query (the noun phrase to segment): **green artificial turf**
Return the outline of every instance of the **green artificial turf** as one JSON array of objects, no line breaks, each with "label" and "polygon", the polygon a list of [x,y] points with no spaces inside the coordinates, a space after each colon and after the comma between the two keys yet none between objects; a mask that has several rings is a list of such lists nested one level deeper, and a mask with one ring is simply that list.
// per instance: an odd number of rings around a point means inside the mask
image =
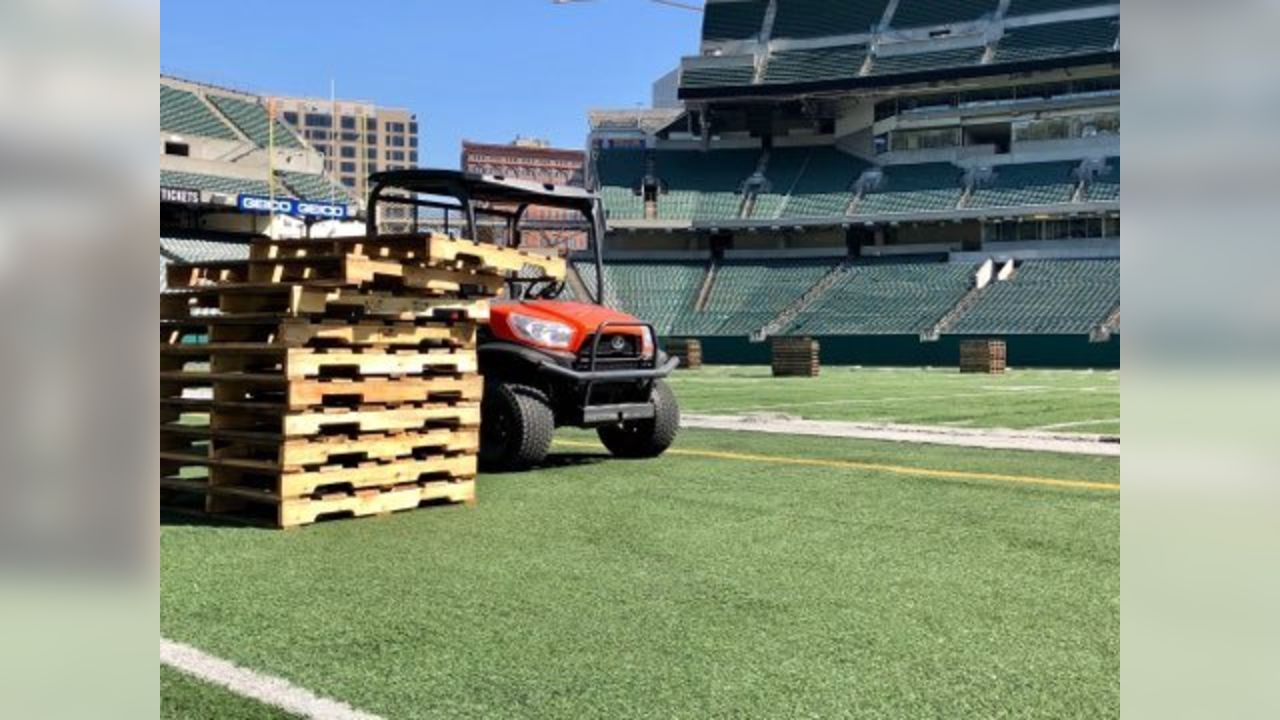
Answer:
[{"label": "green artificial turf", "polygon": [[1119,371],[1012,369],[1002,375],[960,374],[956,369],[823,367],[818,378],[772,378],[768,366],[706,366],[700,369],[677,371],[670,380],[686,412],[719,414],[770,412],[800,416],[806,419],[885,422],[983,428],[1046,429],[1061,432],[1120,434]]},{"label": "green artificial turf", "polygon": [[[1119,711],[1119,492],[929,478],[820,466],[799,466],[673,454],[651,461],[614,461],[594,450],[561,444],[549,468],[522,474],[481,476],[477,508],[441,507],[370,519],[338,521],[286,532],[168,521],[161,534],[163,635],[386,717],[688,717],[1115,717]],[[1117,459],[685,430],[677,447],[691,451],[736,452],[1118,482]],[[561,435],[573,443],[591,436],[580,432]]]},{"label": "green artificial turf", "polygon": [[239,720],[287,720],[296,716],[236,695],[220,687],[206,683],[180,672],[162,666],[160,670],[161,690],[161,720],[218,720],[228,718]]}]

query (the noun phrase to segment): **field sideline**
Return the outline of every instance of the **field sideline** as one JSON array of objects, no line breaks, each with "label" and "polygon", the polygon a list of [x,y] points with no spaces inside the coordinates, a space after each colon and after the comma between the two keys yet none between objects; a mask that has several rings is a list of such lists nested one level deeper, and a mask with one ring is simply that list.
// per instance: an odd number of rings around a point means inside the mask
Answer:
[{"label": "field sideline", "polygon": [[823,367],[819,378],[772,378],[768,366],[705,366],[701,369],[678,371],[672,381],[685,412],[705,414],[777,413],[808,419],[951,426],[966,428],[1001,428],[1120,435],[1120,406],[1119,371],[1012,369],[1002,375],[960,374],[955,368],[893,368]]},{"label": "field sideline", "polygon": [[[1107,717],[1119,714],[1119,529],[1118,460],[1109,458],[685,430],[674,453],[647,463],[607,460],[587,432],[562,432],[551,466],[530,473],[482,476],[477,508],[450,507],[281,532],[162,519],[162,635],[383,717],[601,717],[960,716]],[[165,718],[286,716],[168,670],[162,673]],[[1086,483],[1079,488],[1003,482],[965,474],[1039,477]],[[821,460],[813,465],[759,461],[754,456]],[[916,474],[868,469],[877,464],[934,471]]]}]

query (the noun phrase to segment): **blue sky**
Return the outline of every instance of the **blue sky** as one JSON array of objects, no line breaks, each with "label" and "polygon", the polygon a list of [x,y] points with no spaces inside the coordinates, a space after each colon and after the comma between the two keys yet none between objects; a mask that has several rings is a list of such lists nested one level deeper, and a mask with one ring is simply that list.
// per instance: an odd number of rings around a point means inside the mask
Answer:
[{"label": "blue sky", "polygon": [[675,66],[682,55],[696,53],[701,14],[640,0],[599,0],[555,6],[550,0],[443,0],[344,2],[321,0],[304,2],[226,0],[215,3],[169,0],[161,5],[161,71],[176,75],[257,92],[328,97],[330,77],[335,81],[338,96],[409,108],[418,114],[423,165],[457,167],[461,139],[506,143],[518,135],[545,137],[557,145],[578,148],[584,146],[588,108],[648,106],[652,81]]}]

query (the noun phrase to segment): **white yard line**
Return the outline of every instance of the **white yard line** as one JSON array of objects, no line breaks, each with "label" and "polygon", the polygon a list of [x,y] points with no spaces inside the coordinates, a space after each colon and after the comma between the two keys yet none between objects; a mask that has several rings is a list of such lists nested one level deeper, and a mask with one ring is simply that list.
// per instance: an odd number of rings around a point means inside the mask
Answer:
[{"label": "white yard line", "polygon": [[184,644],[160,638],[160,662],[189,675],[224,688],[235,694],[305,717],[323,720],[382,720],[379,716],[357,710],[343,702],[320,697],[283,679],[249,670]]},{"label": "white yard line", "polygon": [[1050,430],[1113,423],[1118,423],[1122,420],[1118,418],[1110,418],[1091,420],[1074,421],[1057,423],[1039,426],[1034,429],[1039,430]]},{"label": "white yard line", "polygon": [[1107,456],[1120,456],[1119,437],[1097,435],[1056,433],[1027,430],[963,428],[958,427],[806,420],[768,416],[684,414],[680,422],[683,427],[721,430],[922,443],[994,449],[1024,450]]}]

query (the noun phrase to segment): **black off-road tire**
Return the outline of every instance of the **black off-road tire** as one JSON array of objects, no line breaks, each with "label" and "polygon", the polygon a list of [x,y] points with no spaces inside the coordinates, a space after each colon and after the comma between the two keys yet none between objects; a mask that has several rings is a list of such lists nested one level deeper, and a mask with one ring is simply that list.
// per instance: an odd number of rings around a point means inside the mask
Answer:
[{"label": "black off-road tire", "polygon": [[480,468],[485,471],[506,471],[526,469],[542,462],[548,453],[555,427],[554,414],[544,393],[537,388],[514,383],[494,382],[486,384],[481,416],[481,441],[479,461]]},{"label": "black off-road tire", "polygon": [[664,380],[656,380],[653,385],[650,401],[655,407],[655,416],[651,419],[630,421],[617,425],[604,426],[597,429],[599,439],[614,456],[625,458],[650,458],[659,456],[671,446],[677,435],[680,423],[680,412],[674,393]]}]

